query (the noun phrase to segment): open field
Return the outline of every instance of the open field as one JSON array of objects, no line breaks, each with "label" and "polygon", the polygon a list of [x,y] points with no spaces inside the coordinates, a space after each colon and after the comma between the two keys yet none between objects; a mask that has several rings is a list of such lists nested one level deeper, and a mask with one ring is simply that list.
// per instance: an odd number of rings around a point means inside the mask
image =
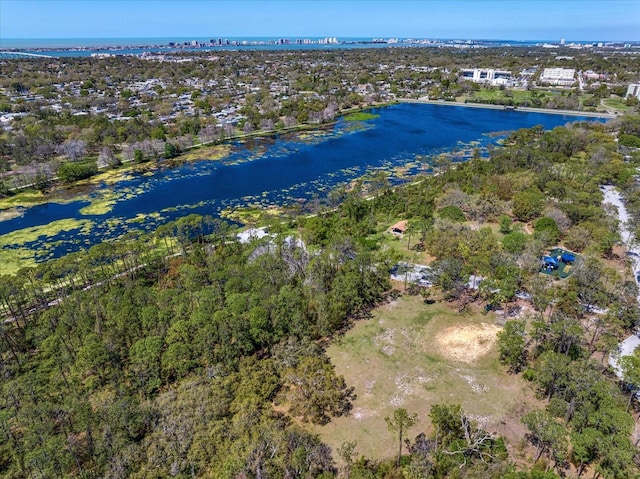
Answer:
[{"label": "open field", "polygon": [[[487,89],[482,89],[473,92],[470,98],[470,101],[477,100],[481,101],[502,100],[510,98],[514,100],[514,102],[523,103],[527,101],[531,101],[533,97],[531,91],[511,90]],[[541,97],[550,97],[552,95],[544,91]]]},{"label": "open field", "polygon": [[614,109],[623,112],[631,111],[631,107],[626,105],[624,100],[622,98],[615,96],[611,96],[610,98],[606,98],[601,101],[606,107]]},{"label": "open field", "polygon": [[429,409],[434,404],[461,404],[464,410],[489,431],[506,437],[511,450],[526,432],[518,419],[537,405],[530,385],[517,376],[509,376],[499,363],[495,342],[499,327],[495,325],[495,316],[476,313],[457,315],[444,303],[427,305],[418,297],[404,296],[376,309],[371,319],[357,322],[353,328],[329,347],[327,352],[339,375],[343,375],[348,385],[353,386],[357,395],[351,416],[333,419],[327,426],[314,428],[335,451],[345,441],[357,441],[356,453],[377,459],[392,457],[396,446],[394,436],[388,431],[384,418],[391,415],[394,409],[401,407],[418,414],[419,421],[409,432],[408,437],[412,439],[420,432],[430,433]]}]

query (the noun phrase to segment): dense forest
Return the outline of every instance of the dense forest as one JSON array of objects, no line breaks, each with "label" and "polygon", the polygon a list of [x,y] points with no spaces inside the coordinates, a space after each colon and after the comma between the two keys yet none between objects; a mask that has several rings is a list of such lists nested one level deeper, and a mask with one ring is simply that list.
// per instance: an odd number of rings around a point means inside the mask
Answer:
[{"label": "dense forest", "polygon": [[[5,319],[0,324],[0,474],[4,477],[158,478],[162,477],[261,478],[440,478],[449,477],[554,478],[558,475],[628,478],[638,476],[638,449],[631,439],[635,425],[633,391],[606,372],[605,358],[638,322],[637,286],[628,276],[606,266],[620,241],[616,217],[604,209],[600,185],[613,184],[621,190],[636,221],[640,216],[640,192],[635,177],[640,161],[637,151],[617,145],[617,135],[640,137],[640,117],[628,116],[606,124],[576,123],[545,132],[540,127],[514,132],[489,156],[453,166],[444,164],[439,175],[422,177],[397,188],[378,178],[332,193],[332,204],[313,217],[290,217],[269,226],[272,236],[242,244],[229,224],[193,214],[150,234],[134,235],[0,278],[0,296]],[[497,341],[506,374],[519,374],[532,383],[545,406],[522,417],[532,461],[523,464],[510,457],[504,439],[481,429],[456,403],[429,405],[434,434],[408,434],[413,412],[399,409],[388,419],[389,429],[398,434],[399,444],[389,440],[388,459],[358,457],[351,443],[334,452],[305,426],[310,423],[321,425],[350,412],[356,396],[325,355],[326,346],[377,305],[402,292],[390,286],[389,271],[402,256],[380,245],[383,230],[395,219],[408,219],[415,246],[433,255],[433,289],[408,288],[405,294],[421,294],[461,312],[472,303],[509,305],[518,293],[526,293],[536,312],[532,317],[507,322]],[[570,278],[561,282],[538,274],[540,254],[559,243],[584,257]],[[471,274],[486,277],[479,291],[470,291],[465,287]]]}]

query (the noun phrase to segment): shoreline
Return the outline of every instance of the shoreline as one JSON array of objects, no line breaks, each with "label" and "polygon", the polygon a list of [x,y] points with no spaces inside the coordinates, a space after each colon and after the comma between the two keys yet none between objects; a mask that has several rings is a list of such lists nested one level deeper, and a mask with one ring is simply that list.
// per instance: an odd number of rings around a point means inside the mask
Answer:
[{"label": "shoreline", "polygon": [[[329,128],[336,124],[340,119],[350,114],[369,111],[373,109],[384,108],[399,104],[405,103],[452,106],[471,108],[480,108],[498,110],[505,110],[504,105],[422,99],[400,98],[384,102],[378,102],[342,109],[333,121],[325,123],[304,123],[288,127],[265,131],[258,131],[238,134],[204,143],[192,145],[186,148],[174,158],[165,162],[147,161],[138,164],[132,161],[123,161],[119,168],[102,170],[93,177],[68,185],[54,184],[52,189],[37,200],[26,204],[14,204],[8,205],[0,199],[0,211],[6,214],[0,217],[0,222],[10,218],[7,214],[20,207],[25,208],[48,203],[56,196],[55,194],[59,189],[68,190],[80,185],[95,184],[96,177],[108,172],[114,172],[118,174],[144,170],[154,170],[164,166],[172,168],[184,162],[193,161],[192,155],[197,155],[198,150],[214,147],[219,147],[234,141],[243,141],[255,138],[263,138],[286,134],[298,134],[307,131],[319,130]],[[524,107],[519,107],[511,111],[518,111],[571,116],[577,116],[597,118],[615,118],[619,116],[607,113],[583,112],[571,110],[559,110]],[[13,188],[12,191],[17,192],[29,191],[34,185],[27,185],[20,188]]]},{"label": "shoreline", "polygon": [[396,99],[400,103],[411,103],[426,104],[446,106],[454,106],[474,108],[494,109],[499,110],[528,112],[572,116],[579,116],[597,118],[608,118],[610,119],[619,117],[619,115],[608,113],[579,111],[573,110],[564,110],[523,107],[519,107],[511,109],[506,109],[504,105],[499,105],[479,103],[452,101],[448,101],[421,99],[407,99]]},{"label": "shoreline", "polygon": [[[406,103],[453,106],[472,108],[481,108],[499,110],[505,110],[504,105],[499,105],[453,101],[403,98],[399,98],[384,102],[378,102],[342,109],[333,121],[315,124],[304,123],[288,127],[265,131],[258,131],[238,134],[204,143],[191,145],[169,161],[173,163],[172,167],[183,162],[194,160],[188,156],[196,154],[198,150],[219,146],[235,141],[242,141],[254,138],[269,137],[284,134],[294,134],[328,128],[334,125],[342,118],[353,113],[368,111],[372,109],[388,107],[399,104]],[[532,112],[537,113],[598,118],[616,118],[620,116],[608,113],[584,112],[570,110],[560,110],[525,107],[518,107],[512,111]],[[154,169],[161,167],[160,163],[149,160],[142,163],[135,163],[131,161],[122,161],[121,167],[99,171],[97,176],[108,171],[114,171],[122,174],[130,171]],[[0,211],[5,213],[17,207],[29,207],[50,202],[56,190],[54,183],[54,191],[47,192],[42,198],[28,204],[6,205],[0,199]],[[81,184],[91,184],[94,177],[68,185],[56,185],[65,189],[72,188]],[[35,185],[24,185],[26,186],[10,189],[14,192],[28,191]],[[7,217],[0,217],[0,221],[4,221]],[[168,164],[163,162],[165,167]]]}]

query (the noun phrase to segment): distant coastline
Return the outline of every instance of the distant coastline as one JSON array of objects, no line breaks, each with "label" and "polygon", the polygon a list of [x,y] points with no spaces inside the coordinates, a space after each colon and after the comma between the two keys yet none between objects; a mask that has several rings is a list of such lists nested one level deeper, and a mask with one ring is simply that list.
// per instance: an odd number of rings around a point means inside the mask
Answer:
[{"label": "distant coastline", "polygon": [[[550,40],[519,41],[496,39],[474,39],[470,40],[456,39],[381,38],[369,37],[244,37],[220,37],[215,35],[210,37],[145,37],[99,38],[0,38],[0,50],[66,50],[85,49],[106,50],[138,47],[163,48],[176,47],[181,48],[188,47],[209,48],[234,46],[241,47],[255,47],[260,46],[283,47],[344,46],[365,45],[392,46],[441,46],[446,45],[467,47],[526,46],[547,45],[555,43]],[[601,44],[609,46],[638,45],[640,42],[606,42],[599,41],[574,41],[574,45],[592,45]]]}]

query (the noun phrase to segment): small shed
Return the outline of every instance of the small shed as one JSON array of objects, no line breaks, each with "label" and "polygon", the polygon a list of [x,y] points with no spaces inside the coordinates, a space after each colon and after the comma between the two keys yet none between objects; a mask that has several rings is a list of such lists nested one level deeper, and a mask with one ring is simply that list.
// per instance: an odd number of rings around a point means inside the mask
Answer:
[{"label": "small shed", "polygon": [[401,220],[396,223],[390,227],[389,231],[393,234],[398,235],[403,235],[405,234],[408,227],[408,223],[407,220]]}]

